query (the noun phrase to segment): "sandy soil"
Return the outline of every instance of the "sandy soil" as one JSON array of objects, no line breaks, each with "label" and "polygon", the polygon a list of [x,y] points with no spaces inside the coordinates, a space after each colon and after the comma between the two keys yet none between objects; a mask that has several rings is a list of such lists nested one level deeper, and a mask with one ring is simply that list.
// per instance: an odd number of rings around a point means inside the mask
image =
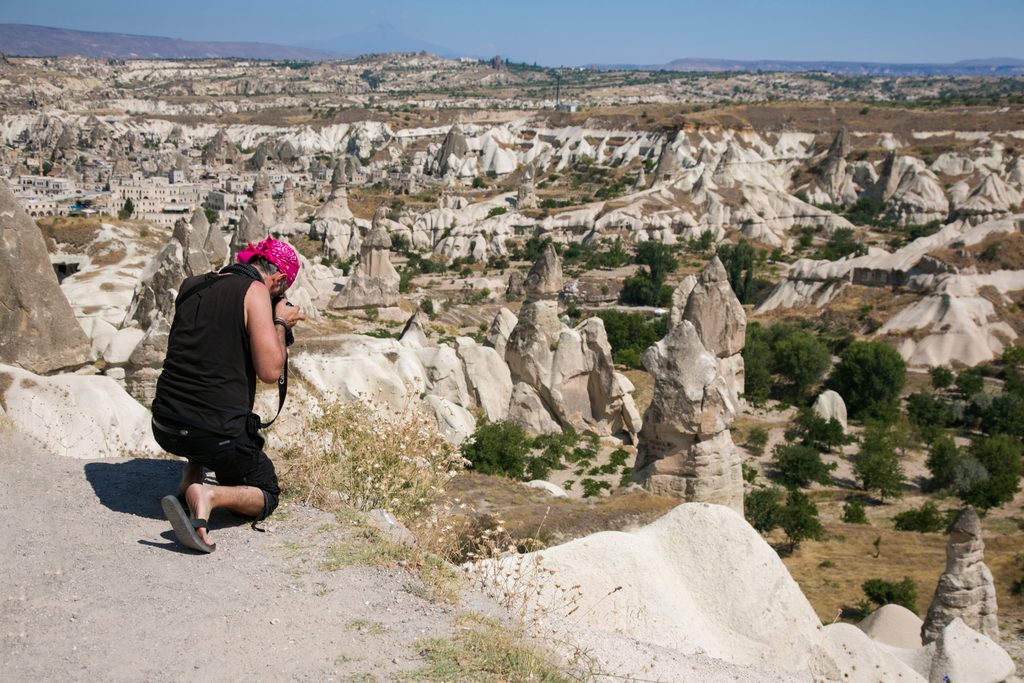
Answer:
[{"label": "sandy soil", "polygon": [[[326,572],[320,565],[325,549],[354,533],[331,515],[300,506],[282,506],[260,533],[230,514],[214,513],[210,531],[219,548],[210,556],[199,556],[177,544],[159,508],[159,497],[174,490],[181,465],[171,460],[72,460],[49,455],[19,435],[0,434],[0,548],[0,575],[3,579],[0,627],[0,670],[5,680],[218,681],[257,677],[261,680],[391,680],[398,673],[423,666],[414,645],[416,639],[450,633],[456,609],[415,598],[415,580],[403,571],[359,566]],[[464,604],[466,608],[487,612],[487,605]]]}]

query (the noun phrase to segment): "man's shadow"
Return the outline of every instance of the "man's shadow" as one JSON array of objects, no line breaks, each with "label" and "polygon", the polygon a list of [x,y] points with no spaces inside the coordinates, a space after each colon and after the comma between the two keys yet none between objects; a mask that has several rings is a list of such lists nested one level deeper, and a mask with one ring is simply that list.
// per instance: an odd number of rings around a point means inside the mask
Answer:
[{"label": "man's shadow", "polygon": [[[163,496],[176,493],[183,466],[183,461],[137,458],[112,462],[89,462],[84,465],[85,475],[101,504],[112,511],[157,520],[165,520],[160,501]],[[215,511],[210,520],[210,529],[236,526],[246,520],[224,511]],[[140,540],[141,544],[176,550],[180,548],[172,531],[168,531],[161,536],[171,542],[166,545]],[[216,483],[207,473],[208,483]]]},{"label": "man's shadow", "polygon": [[182,463],[178,461],[139,458],[113,462],[90,462],[84,465],[85,475],[101,504],[113,511],[153,519],[164,519],[159,499],[164,495],[176,493],[182,470]]}]

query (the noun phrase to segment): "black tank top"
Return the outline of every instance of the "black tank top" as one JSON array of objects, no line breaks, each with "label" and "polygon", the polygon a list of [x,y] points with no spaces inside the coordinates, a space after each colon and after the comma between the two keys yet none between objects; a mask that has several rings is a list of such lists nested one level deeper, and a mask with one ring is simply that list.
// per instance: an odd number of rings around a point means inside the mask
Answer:
[{"label": "black tank top", "polygon": [[[227,436],[239,436],[245,431],[246,419],[253,407],[256,384],[256,374],[252,360],[249,336],[245,326],[244,299],[253,279],[241,275],[210,273],[187,278],[180,287],[168,341],[168,350],[157,385],[152,410],[156,418],[178,425],[188,426]],[[218,279],[213,284],[189,296],[189,291],[209,278]]]}]

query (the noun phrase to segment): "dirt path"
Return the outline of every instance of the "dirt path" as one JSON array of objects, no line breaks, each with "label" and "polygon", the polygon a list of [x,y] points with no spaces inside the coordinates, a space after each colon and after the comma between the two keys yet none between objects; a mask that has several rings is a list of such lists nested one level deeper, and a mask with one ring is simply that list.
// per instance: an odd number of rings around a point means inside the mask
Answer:
[{"label": "dirt path", "polygon": [[0,578],[0,670],[5,680],[237,680],[252,676],[264,680],[385,680],[423,665],[413,644],[418,638],[445,635],[450,629],[457,609],[429,603],[406,590],[415,580],[403,571],[355,566],[324,572],[319,559],[332,544],[343,544],[352,533],[330,515],[300,506],[283,507],[261,534],[230,514],[215,513],[210,529],[219,549],[209,557],[196,555],[178,545],[159,509],[159,497],[175,489],[180,464],[161,460],[73,460],[49,455],[20,436],[0,433]]}]

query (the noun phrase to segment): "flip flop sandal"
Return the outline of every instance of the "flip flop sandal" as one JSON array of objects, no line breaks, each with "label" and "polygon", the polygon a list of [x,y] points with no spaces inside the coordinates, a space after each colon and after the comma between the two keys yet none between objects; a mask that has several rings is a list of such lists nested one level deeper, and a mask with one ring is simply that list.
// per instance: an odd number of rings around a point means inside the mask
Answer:
[{"label": "flip flop sandal", "polygon": [[204,519],[190,519],[176,496],[168,495],[161,499],[162,508],[166,518],[170,523],[179,542],[187,547],[202,553],[212,553],[216,548],[216,544],[208,544],[203,541],[196,532],[197,529],[208,529],[208,522]]}]

